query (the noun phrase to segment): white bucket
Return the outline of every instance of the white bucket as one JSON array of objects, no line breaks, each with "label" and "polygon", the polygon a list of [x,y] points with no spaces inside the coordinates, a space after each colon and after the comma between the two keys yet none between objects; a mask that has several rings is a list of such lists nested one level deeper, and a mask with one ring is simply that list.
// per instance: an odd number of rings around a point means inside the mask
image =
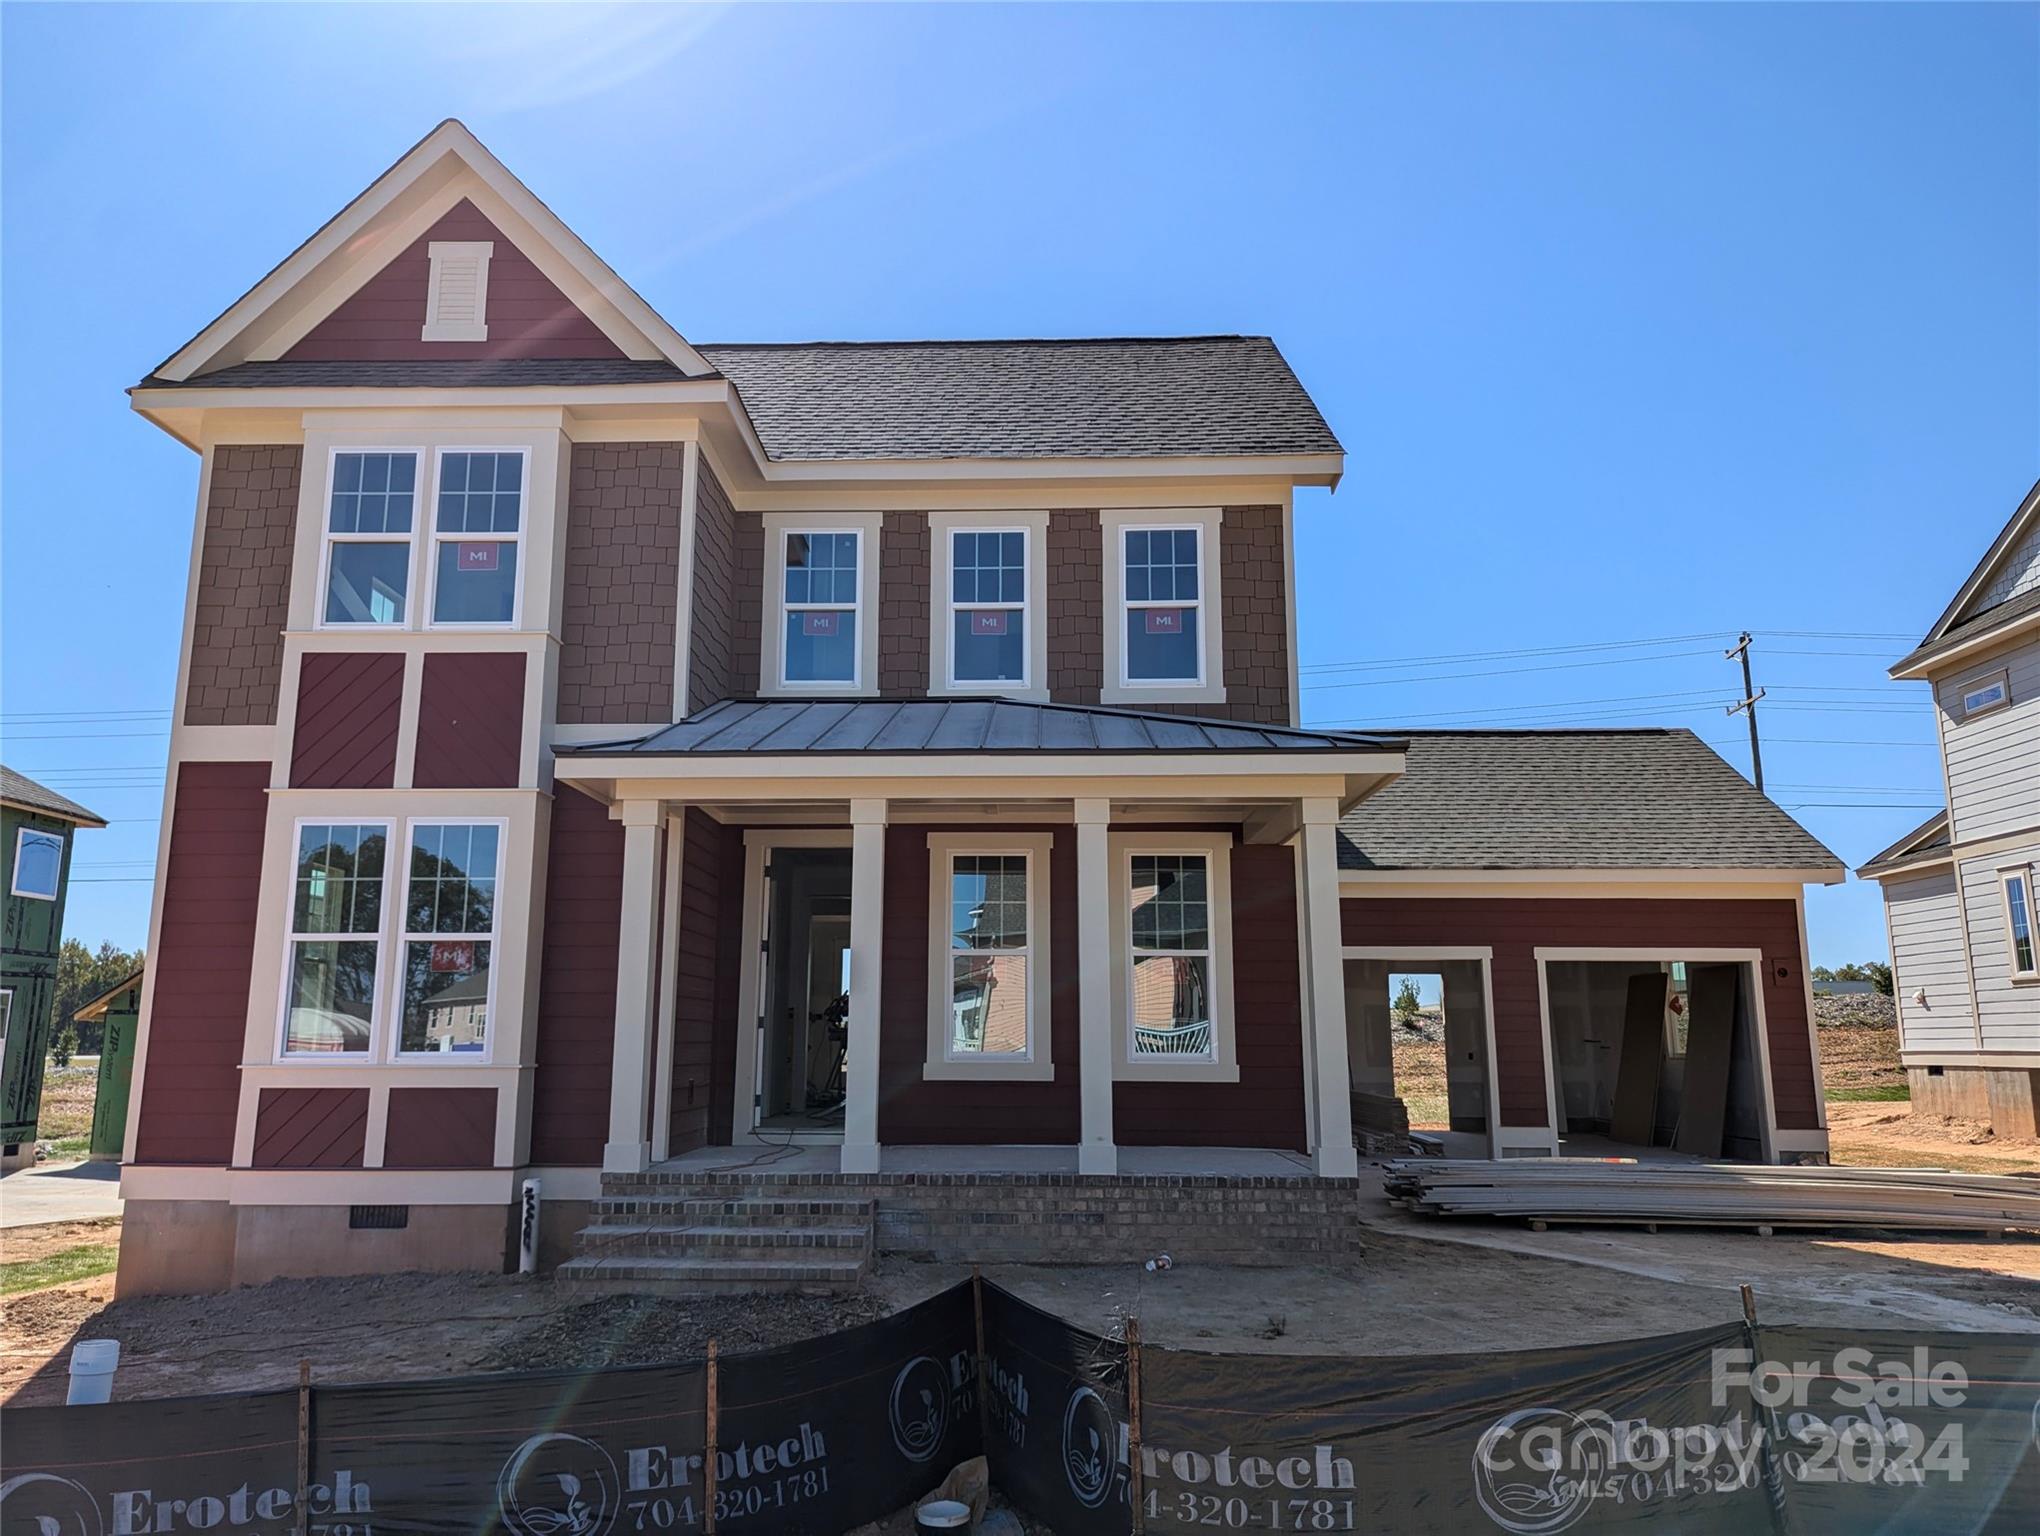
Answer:
[{"label": "white bucket", "polygon": [[114,1373],[118,1364],[120,1347],[117,1339],[80,1340],[71,1351],[68,1405],[110,1403]]},{"label": "white bucket", "polygon": [[919,1506],[917,1513],[917,1532],[946,1532],[966,1529],[970,1523],[970,1506],[954,1500],[935,1500]]}]

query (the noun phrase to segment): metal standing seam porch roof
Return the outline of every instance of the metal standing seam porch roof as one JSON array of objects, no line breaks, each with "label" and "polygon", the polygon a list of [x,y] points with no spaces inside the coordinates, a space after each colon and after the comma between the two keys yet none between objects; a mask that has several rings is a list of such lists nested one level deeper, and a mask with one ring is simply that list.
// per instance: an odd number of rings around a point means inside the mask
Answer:
[{"label": "metal standing seam porch roof", "polygon": [[899,701],[857,700],[726,700],[639,739],[561,749],[563,757],[728,757],[808,755],[973,755],[1051,752],[1148,755],[1267,753],[1299,755],[1402,751],[1402,738],[1234,723],[1138,710],[979,698]]}]

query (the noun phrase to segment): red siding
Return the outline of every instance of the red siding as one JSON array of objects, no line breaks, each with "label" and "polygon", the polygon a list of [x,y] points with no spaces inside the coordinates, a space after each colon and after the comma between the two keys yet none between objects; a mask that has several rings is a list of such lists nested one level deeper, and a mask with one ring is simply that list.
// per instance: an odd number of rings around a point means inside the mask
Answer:
[{"label": "red siding", "polygon": [[[527,358],[620,358],[623,352],[469,201],[463,200],[331,313],[285,354],[287,361],[335,360]],[[426,318],[432,241],[493,241],[487,280],[487,340],[478,342],[425,342],[421,334]]]},{"label": "red siding", "polygon": [[139,1163],[226,1165],[232,1156],[256,922],[270,764],[200,762],[177,767],[159,943],[151,962],[155,983],[134,1160]]},{"label": "red siding", "polygon": [[[673,1156],[714,1141],[724,1145],[729,1139],[728,1110],[733,1091],[726,1078],[733,1067],[734,1021],[737,1013],[735,946],[741,919],[743,864],[741,830],[721,825],[700,810],[689,810],[684,821],[673,1049],[670,1075],[670,1150]],[[724,1035],[731,1036],[730,1049],[720,1049]],[[726,949],[732,960],[723,964]]]},{"label": "red siding", "polygon": [[273,1088],[260,1091],[251,1166],[259,1168],[335,1169],[363,1167],[364,1161],[369,1090],[365,1088]]},{"label": "red siding", "polygon": [[383,1166],[394,1168],[486,1168],[494,1165],[497,1090],[484,1087],[452,1087],[444,1088],[394,1088],[390,1089]]},{"label": "red siding", "polygon": [[561,784],[554,799],[549,846],[533,1094],[531,1156],[533,1163],[572,1166],[599,1166],[607,1135],[614,1032],[624,841],[623,830],[597,801]]},{"label": "red siding", "polygon": [[1545,1127],[1548,1123],[1543,1056],[1543,1033],[1534,950],[1538,947],[1646,948],[1676,958],[1680,951],[1708,948],[1760,948],[1765,959],[1761,984],[1779,1129],[1813,1129],[1817,1123],[1813,1060],[1807,1020],[1797,908],[1790,900],[1347,899],[1342,903],[1343,935],[1349,945],[1492,945],[1497,1077],[1503,1126]]},{"label": "red siding", "polygon": [[414,785],[423,788],[514,788],[520,779],[526,658],[518,652],[435,652],[424,655],[414,765]]},{"label": "red siding", "polygon": [[1116,1083],[1114,1091],[1114,1137],[1122,1145],[1248,1146],[1306,1150],[1299,931],[1293,852],[1282,846],[1236,845],[1231,852],[1231,891],[1233,931],[1232,988],[1239,1080],[1235,1083]]},{"label": "red siding", "polygon": [[881,1144],[1075,1144],[1080,1134],[1076,888],[1074,829],[1057,826],[1050,861],[1051,1054],[1056,1076],[1049,1082],[929,1081],[922,1076],[928,1049],[929,995],[929,833],[942,829],[916,825],[889,827],[886,843],[881,1015],[879,1133]]},{"label": "red siding", "polygon": [[389,788],[394,784],[405,658],[397,653],[310,652],[302,657],[292,748],[291,785],[295,788]]}]

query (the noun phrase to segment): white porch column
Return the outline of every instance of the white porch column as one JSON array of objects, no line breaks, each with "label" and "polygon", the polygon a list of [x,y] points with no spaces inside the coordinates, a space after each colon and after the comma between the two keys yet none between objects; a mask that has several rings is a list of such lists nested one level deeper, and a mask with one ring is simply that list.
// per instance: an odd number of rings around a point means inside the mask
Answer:
[{"label": "white porch column", "polygon": [[604,1173],[639,1173],[650,1166],[650,1129],[647,1112],[655,1030],[655,956],[659,938],[658,924],[659,836],[664,811],[657,801],[624,801],[610,813],[624,826],[625,843],[618,950],[616,1007],[608,1140],[603,1155]]},{"label": "white porch column", "polygon": [[1112,1106],[1115,1053],[1113,1037],[1110,936],[1113,889],[1107,850],[1111,803],[1104,799],[1081,799],[1074,803],[1077,846],[1080,1029],[1079,1050],[1081,1122],[1079,1173],[1115,1174],[1117,1169]]},{"label": "white porch column", "polygon": [[884,916],[884,868],[887,803],[881,799],[851,801],[852,847],[849,1024],[846,1054],[846,1100],[841,1169],[844,1173],[876,1173],[881,1163],[877,1132],[882,941]]},{"label": "white porch column", "polygon": [[1312,798],[1301,801],[1302,830],[1298,842],[1303,866],[1301,930],[1308,954],[1309,996],[1309,1041],[1313,1056],[1311,1079],[1316,1096],[1317,1145],[1313,1148],[1314,1169],[1320,1176],[1357,1177],[1357,1158],[1353,1140],[1347,1052],[1337,846],[1338,803],[1330,798]]}]

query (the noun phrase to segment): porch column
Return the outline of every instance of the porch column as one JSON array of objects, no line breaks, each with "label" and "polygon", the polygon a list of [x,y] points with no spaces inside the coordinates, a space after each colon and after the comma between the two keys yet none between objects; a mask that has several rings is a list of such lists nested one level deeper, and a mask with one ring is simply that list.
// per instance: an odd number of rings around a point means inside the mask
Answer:
[{"label": "porch column", "polygon": [[1308,956],[1310,1026],[1307,1037],[1313,1052],[1312,1082],[1316,1096],[1317,1143],[1313,1149],[1314,1171],[1322,1177],[1357,1177],[1357,1158],[1353,1140],[1345,1018],[1341,920],[1337,855],[1338,802],[1328,797],[1304,799],[1300,804],[1302,828],[1298,841],[1303,868],[1301,929]]},{"label": "porch column", "polygon": [[1117,1164],[1113,1125],[1113,1074],[1115,1055],[1113,1043],[1110,932],[1112,885],[1107,848],[1110,802],[1104,799],[1081,799],[1074,804],[1077,847],[1079,1004],[1079,1069],[1081,1100],[1079,1173],[1116,1174]]},{"label": "porch column", "polygon": [[623,824],[625,841],[618,947],[616,1005],[608,1137],[603,1156],[604,1173],[639,1173],[650,1166],[650,1129],[647,1112],[655,1030],[655,956],[658,940],[659,834],[664,812],[657,801],[624,801],[610,813]]},{"label": "porch column", "polygon": [[882,941],[884,917],[884,868],[887,803],[883,799],[851,800],[852,848],[849,1026],[846,1055],[846,1099],[841,1169],[844,1173],[878,1173],[880,1156],[877,1132]]}]

